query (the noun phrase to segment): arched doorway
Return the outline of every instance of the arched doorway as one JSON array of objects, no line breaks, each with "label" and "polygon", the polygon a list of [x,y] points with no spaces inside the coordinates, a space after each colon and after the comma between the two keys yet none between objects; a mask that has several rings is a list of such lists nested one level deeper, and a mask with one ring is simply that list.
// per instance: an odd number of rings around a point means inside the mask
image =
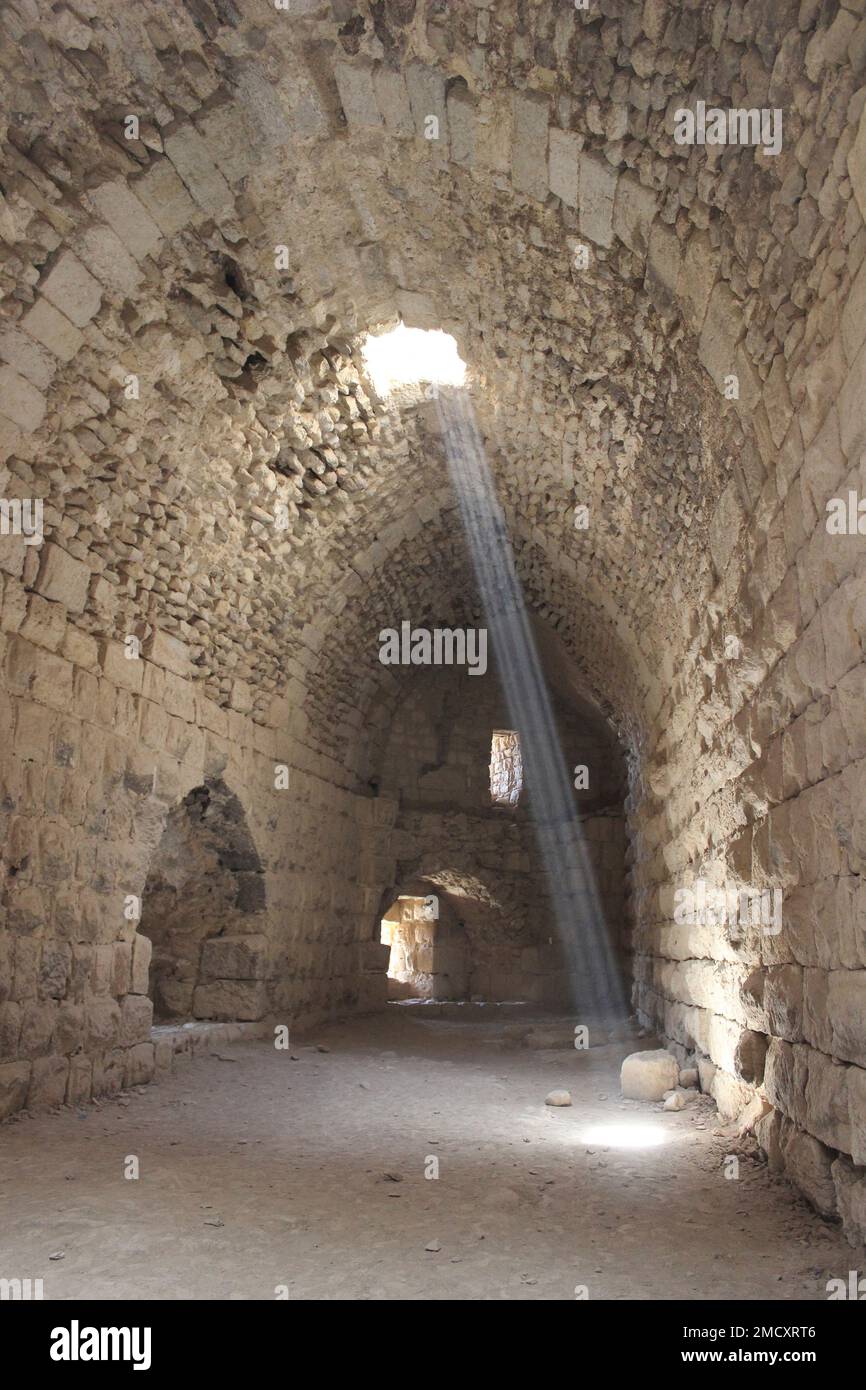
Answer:
[{"label": "arched doorway", "polygon": [[263,867],[252,839],[240,801],[220,779],[210,779],[190,792],[169,814],[146,878],[139,931],[153,943],[149,987],[157,1023],[186,1018],[259,1019],[264,1012],[267,968],[267,939],[263,932],[266,902]]},{"label": "arched doorway", "polygon": [[389,1000],[403,1000],[412,998],[454,1000],[468,998],[470,985],[470,965],[468,939],[464,923],[446,898],[432,891],[432,884],[423,891],[400,894],[381,918],[381,943],[390,947],[387,971]]}]

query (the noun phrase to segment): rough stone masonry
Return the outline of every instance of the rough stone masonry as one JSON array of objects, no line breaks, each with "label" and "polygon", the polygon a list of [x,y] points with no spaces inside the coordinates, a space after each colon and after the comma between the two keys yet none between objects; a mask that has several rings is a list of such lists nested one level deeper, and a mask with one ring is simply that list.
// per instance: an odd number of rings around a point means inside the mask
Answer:
[{"label": "rough stone masonry", "polygon": [[[475,626],[482,617],[432,412],[378,397],[363,368],[362,338],[398,323],[450,331],[460,346],[528,602],[563,702],[563,744],[598,773],[585,815],[608,914],[632,981],[634,1007],[728,1115],[744,1116],[768,1154],[854,1240],[866,1237],[866,624],[864,534],[828,530],[827,505],[866,490],[866,11],[861,0],[593,0],[581,10],[563,0],[185,0],[181,3],[11,0],[3,6],[0,380],[2,905],[0,909],[0,1113],[76,1102],[151,1078],[172,1059],[151,1030],[155,988],[164,1013],[255,1025],[272,1016],[294,1024],[382,1004],[386,989],[379,919],[400,893],[439,890],[460,906],[484,997],[567,998],[524,809],[491,808],[485,787],[486,738],[503,723],[494,672],[482,697],[377,661],[377,632],[402,623]],[[782,112],[782,147],[677,142],[675,113],[700,101],[716,109]],[[703,882],[783,892],[782,930],[741,919],[676,921],[676,894]]]}]

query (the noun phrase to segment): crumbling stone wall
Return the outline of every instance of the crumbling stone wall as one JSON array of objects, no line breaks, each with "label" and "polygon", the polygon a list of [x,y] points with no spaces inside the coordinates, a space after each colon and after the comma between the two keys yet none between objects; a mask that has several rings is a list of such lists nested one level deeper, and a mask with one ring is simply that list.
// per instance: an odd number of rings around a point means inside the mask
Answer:
[{"label": "crumbling stone wall", "polygon": [[[141,888],[167,813],[208,776],[222,776],[242,803],[264,865],[275,932],[269,962],[271,999],[300,1016],[375,998],[372,923],[394,869],[395,802],[369,793],[365,750],[393,710],[397,677],[377,665],[375,635],[393,619],[446,611],[451,625],[471,621],[476,603],[442,455],[424,410],[399,417],[375,399],[359,368],[357,334],[396,319],[453,330],[459,340],[528,600],[569,652],[630,753],[629,852],[640,1012],[692,1055],[725,1108],[773,1107],[759,1123],[773,1157],[855,1232],[866,1229],[862,865],[863,537],[827,532],[826,502],[862,490],[866,172],[866,22],[858,0],[589,3],[302,2],[287,13],[247,3],[114,6],[83,0],[49,9],[14,0],[0,14],[6,105],[3,133],[0,495],[44,503],[44,544],[3,535],[4,898],[0,941],[4,1108],[106,1085],[122,1064],[146,1073],[141,977],[119,900]],[[675,922],[675,894],[700,878],[784,890],[783,930],[776,936]],[[672,115],[696,99],[784,112],[782,152],[676,144]],[[289,791],[275,791],[274,763],[290,768]],[[123,657],[128,636],[145,641],[139,662]]]}]

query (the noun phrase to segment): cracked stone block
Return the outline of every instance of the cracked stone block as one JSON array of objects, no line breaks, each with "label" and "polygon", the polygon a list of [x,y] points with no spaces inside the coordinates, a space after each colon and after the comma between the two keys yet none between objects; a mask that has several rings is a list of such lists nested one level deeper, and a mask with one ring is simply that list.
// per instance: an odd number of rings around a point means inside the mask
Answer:
[{"label": "cracked stone block", "polygon": [[617,181],[616,172],[607,164],[583,152],[580,159],[579,190],[579,222],[581,233],[601,247],[608,247],[612,244],[614,198]]},{"label": "cracked stone block", "polygon": [[185,186],[168,159],[160,158],[139,178],[133,182],[132,189],[163,233],[167,236],[173,236],[190,222],[197,214],[196,206]]},{"label": "cracked stone block", "polygon": [[401,138],[406,138],[416,133],[405,79],[402,73],[385,65],[379,65],[374,69],[373,83],[377,106],[383,118],[387,130],[390,135]]},{"label": "cracked stone block", "polygon": [[72,613],[82,612],[85,608],[92,571],[83,561],[76,559],[53,542],[45,542],[40,549],[40,566],[35,585],[36,590],[47,599],[62,604]]},{"label": "cracked stone block", "polygon": [[[209,155],[207,144],[193,125],[182,125],[164,140],[165,151],[195,202],[218,221],[232,213],[234,205],[233,195],[225,179]],[[136,190],[143,197],[140,184]]]},{"label": "cracked stone block", "polygon": [[471,94],[464,90],[457,88],[447,94],[447,110],[450,140],[450,154],[453,162],[470,167],[475,163],[477,116],[475,101]]},{"label": "cracked stone block", "polygon": [[579,188],[579,165],[581,141],[579,135],[552,127],[549,132],[549,187],[551,192],[558,197],[570,208],[577,208]]},{"label": "cracked stone block", "polygon": [[511,160],[512,183],[516,190],[540,202],[546,199],[548,192],[548,166],[547,162],[550,98],[542,92],[526,91],[515,93],[512,98],[512,114],[513,126]]},{"label": "cracked stone block", "polygon": [[724,388],[725,377],[735,371],[735,348],[745,329],[742,308],[726,284],[720,281],[715,286],[711,294],[699,342],[699,358],[720,390]]},{"label": "cracked stone block", "polygon": [[414,121],[416,134],[429,142],[435,150],[448,158],[449,137],[444,76],[434,68],[416,62],[408,65],[405,75],[410,105]]},{"label": "cracked stone block", "polygon": [[67,250],[62,253],[39,286],[40,293],[74,325],[79,328],[85,327],[99,310],[103,292],[102,287],[73,252]]},{"label": "cracked stone block", "polygon": [[50,355],[33,338],[14,326],[8,325],[0,329],[0,357],[40,391],[44,391],[51,383],[57,369],[57,365]]},{"label": "cracked stone block", "polygon": [[645,187],[633,177],[625,173],[618,179],[614,201],[613,228],[615,235],[636,254],[646,258],[649,247],[650,233],[657,206],[657,196],[653,190]]},{"label": "cracked stone block", "polygon": [[335,63],[334,75],[346,120],[350,126],[375,128],[383,124],[376,97],[374,86],[372,64],[368,61],[360,61],[353,63]]},{"label": "cracked stone block", "polygon": [[90,191],[89,196],[99,214],[109,225],[131,255],[140,261],[153,254],[163,240],[163,234],[142,203],[122,180],[116,180],[99,185]]},{"label": "cracked stone block", "polygon": [[30,433],[39,427],[44,417],[46,408],[45,397],[33,384],[8,365],[0,365],[0,396],[5,414],[25,433]]},{"label": "cracked stone block", "polygon": [[71,360],[79,350],[83,342],[82,334],[67,318],[45,299],[38,299],[21,320],[21,327],[32,338],[64,362]]}]

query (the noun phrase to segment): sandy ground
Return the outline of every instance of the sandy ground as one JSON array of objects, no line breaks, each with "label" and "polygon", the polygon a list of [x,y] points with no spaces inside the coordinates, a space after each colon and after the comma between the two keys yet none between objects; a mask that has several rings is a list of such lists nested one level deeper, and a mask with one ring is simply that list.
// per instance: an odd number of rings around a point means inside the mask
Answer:
[{"label": "sandy ground", "polygon": [[[827,1278],[846,1275],[857,1259],[837,1228],[821,1221],[789,1188],[743,1154],[737,1181],[724,1178],[723,1156],[743,1147],[718,1130],[716,1114],[706,1099],[673,1114],[619,1099],[618,1066],[634,1043],[590,1050],[534,1051],[503,1036],[503,1019],[454,1023],[392,1005],[386,1015],[325,1027],[281,1053],[268,1042],[219,1045],[217,1055],[180,1062],[170,1080],[98,1106],[23,1119],[0,1127],[0,1277],[42,1277],[46,1299],[272,1299],[281,1285],[292,1299],[572,1300],[579,1285],[594,1299],[825,1299]],[[571,1109],[544,1106],[546,1092],[564,1085],[573,1096]],[[128,1155],[139,1158],[139,1180],[123,1177]]]}]

